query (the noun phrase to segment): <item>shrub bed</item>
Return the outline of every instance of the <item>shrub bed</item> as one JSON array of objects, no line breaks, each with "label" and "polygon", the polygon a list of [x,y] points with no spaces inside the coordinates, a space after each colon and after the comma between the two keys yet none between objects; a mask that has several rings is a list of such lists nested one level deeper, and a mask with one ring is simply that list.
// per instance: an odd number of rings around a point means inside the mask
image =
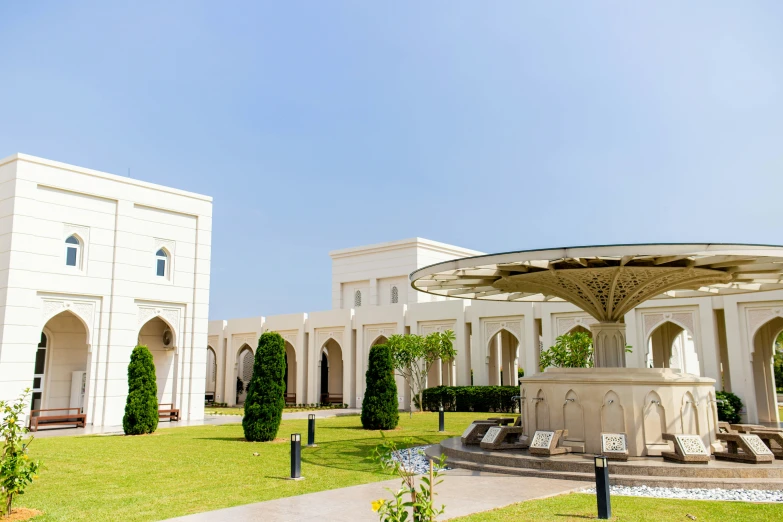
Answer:
[{"label": "shrub bed", "polygon": [[442,405],[446,411],[469,412],[503,412],[507,413],[514,412],[519,403],[511,398],[519,395],[519,388],[514,386],[440,386],[426,389],[423,394],[424,410],[435,411]]}]

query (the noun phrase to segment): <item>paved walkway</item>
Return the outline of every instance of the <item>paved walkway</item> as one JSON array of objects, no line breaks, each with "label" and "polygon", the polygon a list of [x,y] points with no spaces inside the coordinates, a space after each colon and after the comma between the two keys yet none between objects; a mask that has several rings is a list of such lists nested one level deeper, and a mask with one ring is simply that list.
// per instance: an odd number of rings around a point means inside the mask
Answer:
[{"label": "paved walkway", "polygon": [[[94,427],[89,425],[84,428],[58,427],[42,428],[31,434],[36,438],[88,435],[114,435],[123,434],[122,426],[110,426]],[[179,421],[173,422],[163,421],[158,424],[159,429],[190,426],[236,424],[242,422],[242,416],[236,415],[206,415],[204,419],[199,421]],[[283,420],[307,419],[308,414],[313,413],[318,418],[324,418],[359,414],[362,410],[356,409],[341,409],[337,410],[321,410],[283,413]]]},{"label": "paved walkway", "polygon": [[[382,497],[392,498],[384,488],[395,490],[399,489],[400,481],[396,479],[386,481],[290,497],[176,518],[170,520],[183,522],[286,521],[328,521],[332,522],[377,521],[379,516],[371,510],[371,502]],[[522,501],[560,494],[590,486],[586,482],[516,476],[456,469],[446,472],[444,482],[438,486],[436,497],[437,505],[446,504],[446,511],[443,519],[457,517],[498,508]]]}]

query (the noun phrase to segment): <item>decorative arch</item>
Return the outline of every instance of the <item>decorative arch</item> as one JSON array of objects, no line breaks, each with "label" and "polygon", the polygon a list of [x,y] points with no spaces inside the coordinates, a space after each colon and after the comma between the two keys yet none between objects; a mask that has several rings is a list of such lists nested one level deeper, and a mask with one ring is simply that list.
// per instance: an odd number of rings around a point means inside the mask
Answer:
[{"label": "decorative arch", "polygon": [[658,454],[664,445],[668,450],[668,443],[663,440],[662,434],[667,431],[666,414],[664,406],[658,393],[653,390],[648,393],[645,398],[642,410],[643,414],[643,426],[645,446],[649,456],[651,449]]},{"label": "decorative arch", "polygon": [[566,394],[563,409],[564,429],[568,430],[568,435],[566,440],[578,442],[585,442],[585,433],[584,412],[577,393],[573,390],[569,390]]},{"label": "decorative arch", "polygon": [[138,325],[136,332],[136,338],[138,339],[144,326],[153,320],[160,319],[168,328],[172,333],[172,344],[171,348],[177,353],[179,348],[178,330],[172,323],[170,319],[165,316],[162,312],[158,312],[146,319]]},{"label": "decorative arch", "polygon": [[380,344],[384,344],[388,343],[388,339],[385,335],[381,334],[380,334],[370,343],[370,347],[372,347]]},{"label": "decorative arch", "polygon": [[602,432],[611,433],[626,433],[626,428],[624,412],[624,408],[621,403],[619,395],[615,391],[611,390],[605,394],[601,410],[601,420]]},{"label": "decorative arch", "polygon": [[535,404],[534,409],[532,413],[534,424],[531,434],[535,434],[535,431],[544,430],[548,430],[550,424],[549,411],[549,407],[546,399],[546,395],[543,389],[539,389],[536,395],[532,400]]},{"label": "decorative arch", "polygon": [[297,361],[296,350],[292,343],[287,340],[284,341],[285,350],[285,360],[286,364],[284,376],[285,386],[285,399],[286,403],[296,403],[297,373]]},{"label": "decorative arch", "polygon": [[[774,375],[774,358],[775,350],[774,345],[777,337],[783,329],[783,317],[776,315],[771,315],[767,320],[757,328],[751,340],[750,347],[752,379],[752,386],[754,391],[757,420],[763,423],[776,423],[780,422],[777,400],[776,385]],[[750,402],[748,410],[752,412],[753,401]]]},{"label": "decorative arch", "polygon": [[688,391],[683,395],[682,399],[680,416],[681,422],[681,433],[686,434],[698,435],[700,431],[698,409],[698,404],[694,398],[690,391]]},{"label": "decorative arch", "polygon": [[177,354],[179,350],[180,332],[179,328],[180,318],[183,312],[182,308],[178,308],[163,306],[155,306],[139,305],[138,310],[137,327],[135,337],[138,338],[141,330],[149,321],[155,318],[160,318],[168,327],[172,334],[172,347]]},{"label": "decorative arch", "polygon": [[[490,385],[502,385],[506,380],[512,385],[517,385],[517,379],[516,374],[512,375],[516,370],[521,344],[520,334],[508,328],[505,323],[487,331],[492,334],[487,336],[485,349],[489,356],[490,375],[489,382]],[[502,345],[500,353],[500,360],[497,356],[498,354],[493,348],[493,344],[500,341],[504,333],[516,343],[514,347]]]},{"label": "decorative arch", "polygon": [[71,302],[63,302],[62,308],[57,309],[46,314],[38,331],[45,332],[50,342],[51,340],[51,333],[46,333],[48,331],[46,324],[52,319],[61,314],[69,314],[79,319],[86,332],[86,342],[89,354],[91,351],[92,330],[82,310],[80,311],[78,307],[73,306]]},{"label": "decorative arch", "polygon": [[[319,353],[319,382],[318,391],[320,398],[320,402],[344,402],[343,398],[344,374],[344,357],[343,348],[338,340],[331,336],[321,345]],[[325,361],[326,367],[323,366]]]},{"label": "decorative arch", "polygon": [[592,339],[592,334],[591,330],[582,324],[576,324],[570,328],[567,332],[564,333],[568,334],[579,333],[584,333],[588,334]]}]

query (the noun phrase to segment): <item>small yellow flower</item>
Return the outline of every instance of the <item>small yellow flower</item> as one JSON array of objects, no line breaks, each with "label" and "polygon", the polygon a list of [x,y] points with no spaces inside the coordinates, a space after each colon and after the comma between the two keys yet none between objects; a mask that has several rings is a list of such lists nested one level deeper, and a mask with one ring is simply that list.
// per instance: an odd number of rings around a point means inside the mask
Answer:
[{"label": "small yellow flower", "polygon": [[29,460],[29,456],[25,454],[23,457],[24,460]]},{"label": "small yellow flower", "polygon": [[33,475],[33,479],[38,479],[38,475]]},{"label": "small yellow flower", "polygon": [[372,504],[372,509],[375,513],[376,512],[385,504],[385,500],[383,499],[378,499],[380,500],[373,501]]},{"label": "small yellow flower", "polygon": [[9,420],[9,424],[14,424],[15,420],[16,419],[12,418]]}]

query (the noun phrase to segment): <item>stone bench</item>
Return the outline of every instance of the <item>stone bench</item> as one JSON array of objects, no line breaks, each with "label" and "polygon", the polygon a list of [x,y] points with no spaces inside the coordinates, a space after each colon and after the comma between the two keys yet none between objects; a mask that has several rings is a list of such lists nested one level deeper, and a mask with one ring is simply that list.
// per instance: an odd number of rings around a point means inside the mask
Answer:
[{"label": "stone bench", "polygon": [[571,448],[560,445],[561,440],[568,436],[568,430],[540,430],[535,432],[529,446],[530,455],[550,456],[569,453],[571,452]]},{"label": "stone bench", "polygon": [[479,445],[482,449],[491,450],[526,449],[528,445],[527,437],[524,434],[524,429],[521,423],[521,416],[510,426],[489,426]]},{"label": "stone bench", "polygon": [[783,432],[775,429],[765,429],[763,430],[754,431],[750,434],[758,436],[771,451],[776,459],[783,459]]},{"label": "stone bench", "polygon": [[464,445],[479,444],[490,427],[499,425],[499,423],[492,419],[488,419],[484,420],[475,420],[462,432],[461,440]]},{"label": "stone bench", "polygon": [[768,463],[774,461],[775,456],[768,446],[760,439],[758,435],[738,433],[718,433],[716,436],[718,440],[726,443],[727,447],[727,451],[721,451],[713,453],[717,459],[729,460],[756,463]]},{"label": "stone bench", "polygon": [[704,444],[700,436],[696,435],[663,433],[662,435],[663,439],[674,443],[674,452],[665,451],[661,452],[661,456],[666,460],[689,464],[705,464],[711,461],[710,453]]}]

